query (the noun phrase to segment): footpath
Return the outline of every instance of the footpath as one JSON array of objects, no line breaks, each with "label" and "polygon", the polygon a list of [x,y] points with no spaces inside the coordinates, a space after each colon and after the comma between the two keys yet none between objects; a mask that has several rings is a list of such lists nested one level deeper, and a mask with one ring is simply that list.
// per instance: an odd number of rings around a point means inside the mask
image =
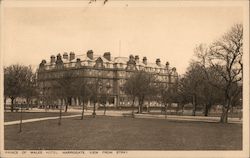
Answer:
[{"label": "footpath", "polygon": [[[136,114],[135,112],[135,118],[139,118],[156,119],[162,119],[180,121],[187,121],[206,122],[219,122],[220,118],[218,117],[192,116],[187,116],[173,115],[169,115],[165,116],[165,115],[145,114]],[[127,117],[131,117],[131,111],[106,111],[106,116],[112,116]],[[37,118],[22,120],[22,123],[27,123],[41,121],[57,119],[59,119],[59,116],[53,117],[47,117]],[[242,124],[242,119],[236,118],[228,118],[228,123],[233,123]],[[4,126],[19,124],[21,120],[18,120],[14,121],[4,122]],[[80,117],[81,115],[80,111],[79,110],[79,114],[70,115],[66,116],[62,116],[63,119],[76,117]],[[90,110],[87,111],[83,114],[86,115],[88,115],[86,116],[92,115],[92,111]],[[96,111],[96,115],[104,115],[104,112],[102,111]],[[29,111],[32,112],[34,111]]]},{"label": "footpath", "polygon": [[[220,121],[220,117],[210,117],[206,116],[208,117],[202,116],[188,116],[172,115],[167,115],[165,118],[165,115],[160,115],[144,114],[137,114],[136,113],[135,118],[146,118],[163,119],[171,120],[182,121],[189,121],[206,122],[218,122]],[[228,123],[237,123],[241,124],[242,122],[242,120],[238,118],[228,118]]]}]

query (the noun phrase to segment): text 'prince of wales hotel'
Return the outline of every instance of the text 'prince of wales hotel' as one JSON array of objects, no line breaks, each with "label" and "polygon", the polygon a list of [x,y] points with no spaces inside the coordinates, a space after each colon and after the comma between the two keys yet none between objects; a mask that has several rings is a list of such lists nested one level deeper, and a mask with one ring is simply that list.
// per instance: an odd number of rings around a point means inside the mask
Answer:
[{"label": "text 'prince of wales hotel'", "polygon": [[[63,78],[68,78],[64,74],[69,72],[71,77],[83,79],[86,81],[90,82],[98,79],[98,91],[105,92],[107,106],[122,107],[131,107],[132,102],[129,96],[125,94],[124,89],[124,84],[129,77],[130,77],[132,73],[142,70],[148,72],[156,77],[158,82],[162,83],[160,84],[170,85],[178,81],[178,75],[175,68],[170,68],[169,63],[162,64],[160,59],[156,59],[155,63],[148,62],[145,56],[141,61],[138,55],[135,56],[131,55],[129,57],[111,57],[110,52],[106,52],[101,56],[95,55],[93,51],[89,50],[86,54],[76,56],[74,52],[65,53],[61,56],[59,53],[56,57],[53,54],[50,58],[50,61],[42,60],[39,66],[38,73],[38,82],[40,89],[40,95],[39,104],[42,105],[65,105],[65,104],[78,106],[82,105],[82,101],[73,91],[68,95],[63,96],[59,97],[55,95],[55,89],[57,88],[54,83]],[[92,101],[90,97],[87,102],[89,107],[92,105]],[[150,106],[159,106],[158,103],[153,101]],[[69,79],[69,83],[65,82],[66,88],[71,82]],[[72,85],[70,86],[80,86],[78,85]],[[71,87],[67,89],[70,91]]]}]

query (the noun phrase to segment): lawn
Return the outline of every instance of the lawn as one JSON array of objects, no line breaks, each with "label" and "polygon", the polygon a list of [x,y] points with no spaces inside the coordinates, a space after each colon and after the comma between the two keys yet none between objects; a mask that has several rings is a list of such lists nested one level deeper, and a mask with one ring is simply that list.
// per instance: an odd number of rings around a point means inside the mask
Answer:
[{"label": "lawn", "polygon": [[178,121],[174,121],[155,119],[133,119],[129,117],[120,117],[98,116],[95,119],[90,116],[85,116],[84,121],[79,118],[62,119],[62,125],[58,127],[58,120],[50,120],[23,124],[23,132],[18,134],[19,126],[17,125],[5,126],[4,132],[5,138],[5,150],[28,150],[47,149],[60,150],[64,149],[81,150],[89,150],[93,149],[100,150],[238,150],[242,149],[242,124],[227,124],[213,123]]},{"label": "lawn", "polygon": [[[59,111],[57,112],[22,112],[22,116],[23,120],[28,119],[39,118],[50,117],[54,117],[59,116]],[[20,112],[5,112],[4,115],[4,122],[6,122],[20,120]],[[66,112],[68,113],[62,112],[62,116],[72,115],[74,114],[78,114],[80,113]]]}]

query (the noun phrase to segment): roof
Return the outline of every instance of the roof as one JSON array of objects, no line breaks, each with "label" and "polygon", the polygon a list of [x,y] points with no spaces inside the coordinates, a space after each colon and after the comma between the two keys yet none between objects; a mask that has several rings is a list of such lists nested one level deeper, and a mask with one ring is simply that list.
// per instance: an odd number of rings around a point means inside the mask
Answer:
[{"label": "roof", "polygon": [[[126,65],[129,60],[129,57],[111,57],[111,59],[110,61],[106,59],[106,58],[101,55],[93,54],[93,59],[89,59],[91,58],[87,57],[87,53],[82,54],[76,55],[74,59],[70,61],[69,58],[67,59],[62,58],[63,63],[67,63],[65,64],[71,63],[75,63],[77,60],[78,57],[81,61],[82,62],[90,61],[94,63],[97,59],[102,58],[100,59],[104,62],[102,63],[108,63],[113,64],[115,63],[122,64]],[[153,68],[161,68],[166,69],[166,65],[162,64],[158,65],[154,62],[147,62],[147,64],[144,64],[141,60],[136,63],[136,66],[148,67]],[[44,65],[51,65],[50,60],[48,60],[48,62]],[[172,70],[170,67],[168,71],[171,72]]]}]

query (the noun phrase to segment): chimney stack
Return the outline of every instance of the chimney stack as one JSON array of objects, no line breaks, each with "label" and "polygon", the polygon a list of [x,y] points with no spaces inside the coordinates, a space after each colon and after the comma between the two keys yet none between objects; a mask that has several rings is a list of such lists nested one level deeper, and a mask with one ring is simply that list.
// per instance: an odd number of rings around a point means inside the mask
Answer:
[{"label": "chimney stack", "polygon": [[55,56],[53,55],[51,55],[50,60],[51,65],[52,64],[55,63]]},{"label": "chimney stack", "polygon": [[103,56],[104,58],[110,61],[111,61],[111,56],[110,52],[105,52]]},{"label": "chimney stack", "polygon": [[61,59],[61,55],[60,52],[57,56],[56,63],[56,65],[60,64],[58,65],[63,64],[62,57]]},{"label": "chimney stack", "polygon": [[92,61],[93,59],[93,50],[88,50],[87,53],[87,57],[91,59]]},{"label": "chimney stack", "polygon": [[76,67],[81,67],[81,62],[80,58],[77,58],[76,61]]},{"label": "chimney stack", "polygon": [[172,69],[173,72],[176,72],[176,68],[174,66]]},{"label": "chimney stack", "polygon": [[63,55],[63,59],[67,59],[68,61],[68,53],[66,51]]},{"label": "chimney stack", "polygon": [[139,63],[139,56],[137,54],[135,57],[135,62],[138,63]]},{"label": "chimney stack", "polygon": [[46,61],[47,60],[42,60],[39,66],[40,69],[43,69],[45,67]]},{"label": "chimney stack", "polygon": [[159,67],[161,64],[161,62],[159,58],[157,60],[156,58],[156,63]]},{"label": "chimney stack", "polygon": [[146,66],[147,64],[147,57],[143,57],[143,62]]},{"label": "chimney stack", "polygon": [[61,55],[60,52],[57,56],[57,60],[61,60]]},{"label": "chimney stack", "polygon": [[169,62],[166,62],[166,68],[169,69]]},{"label": "chimney stack", "polygon": [[75,53],[74,52],[70,52],[70,59],[69,60],[71,61],[75,59]]},{"label": "chimney stack", "polygon": [[130,55],[129,58],[129,60],[134,60],[134,56],[132,55]]}]

